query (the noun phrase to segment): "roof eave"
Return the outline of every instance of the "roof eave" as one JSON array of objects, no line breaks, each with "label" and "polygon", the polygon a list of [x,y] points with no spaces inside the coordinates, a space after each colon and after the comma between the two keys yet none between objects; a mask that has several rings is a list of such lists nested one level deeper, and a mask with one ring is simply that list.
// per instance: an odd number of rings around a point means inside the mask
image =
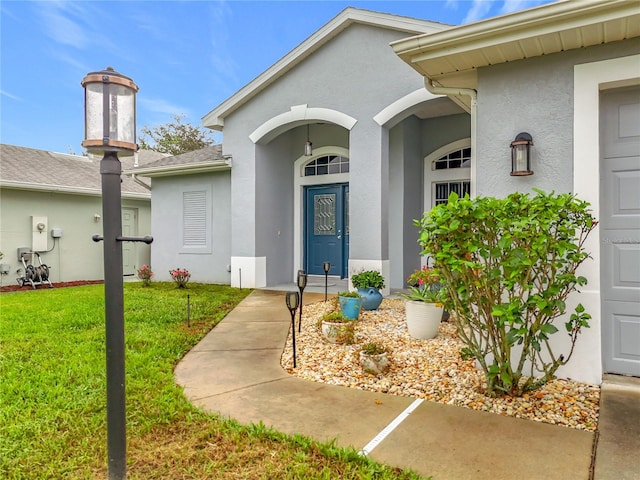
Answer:
[{"label": "roof eave", "polygon": [[142,176],[150,178],[157,177],[185,175],[199,173],[206,173],[226,171],[231,170],[231,159],[226,159],[218,161],[194,164],[168,165],[159,167],[145,168],[138,168],[124,171],[123,173],[127,175],[133,175]]},{"label": "roof eave", "polygon": [[[101,189],[88,188],[65,186],[49,184],[40,184],[14,181],[2,180],[0,183],[0,188],[5,188],[19,190],[36,191],[67,194],[93,196],[98,197],[102,195]],[[124,191],[120,194],[122,198],[147,200],[151,198],[150,193],[140,193]]]},{"label": "roof eave", "polygon": [[582,2],[566,1],[541,6],[453,28],[445,31],[411,37],[391,43],[395,53],[423,75],[433,78],[450,74],[460,74],[461,71],[442,72],[438,75],[429,72],[420,62],[428,62],[430,58],[436,58],[480,50],[490,46],[512,42],[538,36],[557,29],[559,24],[564,29],[575,28],[609,20],[639,14],[638,3],[621,0],[587,0]]}]

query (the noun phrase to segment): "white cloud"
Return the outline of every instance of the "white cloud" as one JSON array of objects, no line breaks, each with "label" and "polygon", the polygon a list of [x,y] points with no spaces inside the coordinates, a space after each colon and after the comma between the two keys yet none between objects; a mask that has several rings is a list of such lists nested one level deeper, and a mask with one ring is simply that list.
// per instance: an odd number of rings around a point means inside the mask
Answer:
[{"label": "white cloud", "polygon": [[80,25],[64,14],[66,5],[60,3],[55,2],[51,3],[44,3],[39,11],[42,18],[45,32],[55,42],[76,47],[81,49],[86,47],[90,42],[90,38]]},{"label": "white cloud", "polygon": [[4,96],[10,99],[18,101],[22,101],[22,98],[19,97],[8,92],[4,90],[0,90],[0,95]]},{"label": "white cloud", "polygon": [[548,0],[504,0],[503,4],[500,10],[500,14],[504,14],[522,10],[544,3],[548,3]]},{"label": "white cloud", "polygon": [[462,23],[464,24],[473,22],[487,17],[494,3],[494,0],[473,0],[472,5],[464,19]]},{"label": "white cloud", "polygon": [[191,113],[188,108],[173,104],[163,99],[157,99],[146,97],[139,97],[137,100],[140,106],[151,112],[173,115],[184,115],[188,117]]}]

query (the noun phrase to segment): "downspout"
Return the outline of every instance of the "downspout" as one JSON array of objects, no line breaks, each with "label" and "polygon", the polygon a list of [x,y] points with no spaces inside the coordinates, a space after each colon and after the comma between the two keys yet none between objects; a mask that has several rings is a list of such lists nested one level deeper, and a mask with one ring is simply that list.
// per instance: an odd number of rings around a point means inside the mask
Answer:
[{"label": "downspout", "polygon": [[471,117],[471,167],[470,174],[471,182],[470,189],[472,198],[476,196],[476,173],[477,169],[476,154],[476,139],[477,95],[476,89],[435,86],[431,78],[425,77],[424,84],[426,89],[431,93],[437,95],[458,96],[462,95],[470,97],[470,101],[471,109],[470,113]]},{"label": "downspout", "polygon": [[[131,176],[134,182],[148,190],[151,191],[151,186],[142,181],[138,178],[136,174],[132,173]],[[138,152],[134,152],[134,168],[138,167]],[[472,156],[473,154],[473,149],[472,151]]]}]

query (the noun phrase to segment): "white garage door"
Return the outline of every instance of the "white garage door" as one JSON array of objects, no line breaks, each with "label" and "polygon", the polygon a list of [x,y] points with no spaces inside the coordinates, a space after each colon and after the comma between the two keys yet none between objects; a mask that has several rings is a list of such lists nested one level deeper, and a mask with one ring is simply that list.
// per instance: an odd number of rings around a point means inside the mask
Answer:
[{"label": "white garage door", "polygon": [[602,324],[603,366],[605,372],[640,376],[640,88],[635,87],[603,93],[601,97],[601,179],[600,204]]}]

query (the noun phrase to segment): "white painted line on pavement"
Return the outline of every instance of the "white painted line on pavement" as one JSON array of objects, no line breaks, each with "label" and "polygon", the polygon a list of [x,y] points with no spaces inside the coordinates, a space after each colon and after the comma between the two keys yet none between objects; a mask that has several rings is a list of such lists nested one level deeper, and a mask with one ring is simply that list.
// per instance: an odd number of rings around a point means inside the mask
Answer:
[{"label": "white painted line on pavement", "polygon": [[398,426],[425,400],[423,399],[416,399],[400,414],[367,444],[360,450],[359,454],[363,456],[367,455],[379,444]]}]

